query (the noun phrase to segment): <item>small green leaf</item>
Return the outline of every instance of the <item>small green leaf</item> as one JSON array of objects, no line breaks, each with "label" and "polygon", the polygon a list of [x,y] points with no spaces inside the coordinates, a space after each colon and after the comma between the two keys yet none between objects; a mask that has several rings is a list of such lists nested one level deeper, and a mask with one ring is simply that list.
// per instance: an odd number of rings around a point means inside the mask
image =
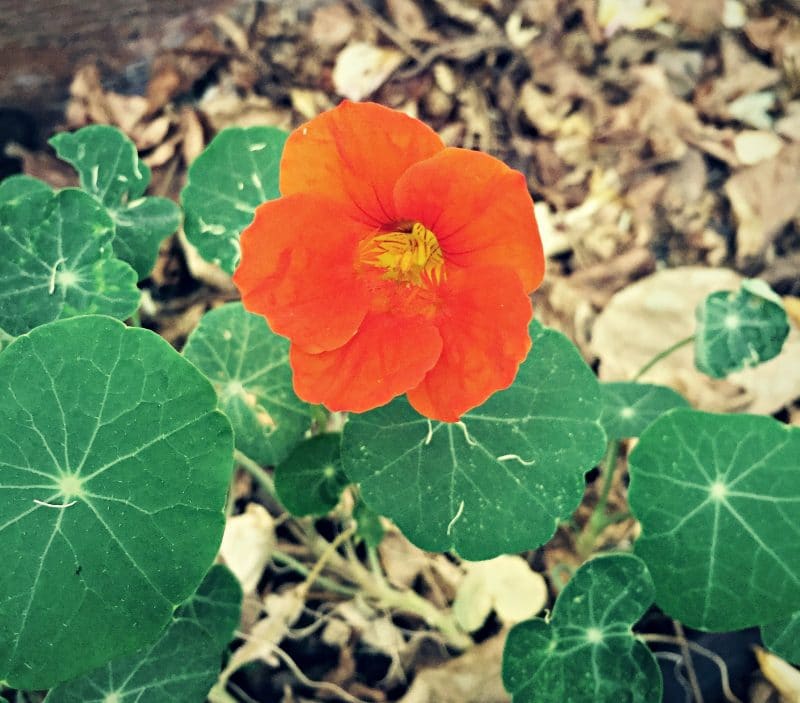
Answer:
[{"label": "small green leaf", "polygon": [[189,168],[187,184],[180,195],[185,214],[184,228],[188,240],[196,247],[203,258],[218,265],[228,273],[233,273],[240,256],[239,235],[252,221],[256,207],[264,202],[279,197],[279,163],[287,136],[284,131],[271,127],[252,127],[248,128],[228,128],[221,131]]},{"label": "small green leaf", "polygon": [[210,569],[197,591],[175,611],[174,618],[192,620],[202,627],[218,649],[224,648],[231,640],[235,630],[239,626],[243,593],[239,580],[225,565],[217,564]]},{"label": "small green leaf", "polygon": [[662,414],[675,407],[688,407],[688,403],[681,395],[669,388],[658,385],[630,382],[601,383],[603,406],[601,421],[609,440],[640,436],[643,430]]},{"label": "small green leaf", "polygon": [[232,468],[232,439],[229,421],[216,409],[216,395],[207,380],[156,334],[100,316],[85,316],[41,326],[16,340],[0,354],[0,561],[5,565],[0,578],[0,679],[20,689],[41,689],[76,676],[153,641],[171,618],[174,608],[196,589],[216,554],[223,532],[225,499]]},{"label": "small green leaf", "polygon": [[635,545],[636,553],[647,563],[657,587],[657,604],[671,616],[692,627],[710,631],[728,631],[772,622],[793,612],[800,598],[800,428],[791,428],[765,416],[718,415],[679,408],[664,415],[646,429],[629,459],[630,486],[629,505],[641,524],[642,533]]},{"label": "small green leaf", "polygon": [[659,668],[647,646],[635,637],[631,628],[652,603],[654,590],[652,581],[645,565],[633,555],[614,554],[592,558],[578,570],[558,597],[549,621],[537,618],[518,624],[509,632],[503,656],[503,680],[515,703],[656,703],[661,702],[662,684]]},{"label": "small green leaf", "polygon": [[145,700],[149,703],[169,703],[177,700],[183,703],[202,703],[219,675],[221,659],[220,653],[230,640],[234,628],[238,625],[241,607],[241,590],[236,579],[225,567],[215,566],[208,574],[195,595],[176,611],[174,618],[156,642],[132,654],[118,659],[83,676],[51,689],[44,703],[102,703]]},{"label": "small green leaf", "polygon": [[78,171],[82,188],[94,197],[107,208],[116,226],[116,236],[112,245],[116,256],[130,264],[137,272],[140,279],[147,277],[153,269],[161,240],[177,230],[181,217],[178,205],[169,199],[158,197],[143,197],[152,177],[148,165],[140,160],[134,143],[118,129],[103,125],[91,125],[74,132],[57,134],[49,141],[61,159],[68,162]]},{"label": "small green leaf", "polygon": [[5,178],[0,182],[0,206],[9,204],[13,206],[32,196],[39,194],[51,192],[51,188],[45,183],[35,178],[25,175],[16,175]]},{"label": "small green leaf", "polygon": [[46,322],[81,314],[102,313],[123,319],[130,316],[138,307],[140,296],[136,283],[136,274],[127,264],[112,257],[111,243],[114,237],[114,225],[105,209],[90,196],[76,189],[66,189],[56,193],[39,189],[0,207],[0,305],[0,326],[10,335],[18,335]]},{"label": "small green leaf", "polygon": [[275,466],[285,459],[309,427],[312,407],[298,399],[294,393],[288,357],[288,340],[272,333],[263,317],[247,312],[240,303],[231,303],[208,312],[190,336],[183,354],[208,377],[218,392],[220,408],[226,413],[234,427],[236,447],[260,464]]},{"label": "small green leaf", "polygon": [[380,516],[368,507],[360,498],[356,503],[353,509],[353,518],[357,524],[356,534],[370,547],[375,548],[380,544],[383,539],[385,532]]},{"label": "small green leaf", "polygon": [[365,500],[372,509],[394,520],[409,539],[422,548],[438,552],[453,548],[465,559],[480,560],[537,547],[550,539],[558,524],[576,510],[584,491],[584,475],[605,451],[606,439],[599,421],[601,410],[599,383],[574,346],[564,335],[533,322],[530,328],[534,345],[511,388],[495,394],[482,406],[465,414],[458,423],[432,422],[416,413],[404,398],[362,415],[351,415],[344,429],[342,449],[343,468],[351,480],[359,483]]},{"label": "small green leaf", "polygon": [[290,513],[298,516],[315,515],[325,515],[338,504],[342,490],[349,483],[341,468],[340,447],[340,434],[323,434],[308,439],[295,448],[289,456],[276,467],[274,478],[276,491],[280,500]]},{"label": "small green leaf", "polygon": [[764,645],[780,657],[796,665],[800,665],[800,611],[796,611],[788,618],[761,627],[761,635]]},{"label": "small green leaf", "polygon": [[763,281],[752,279],[743,281],[741,289],[737,292],[722,291],[711,294],[697,310],[697,330],[695,338],[695,364],[699,370],[715,378],[722,378],[735,371],[760,364],[778,355],[789,332],[788,318],[780,299]]}]

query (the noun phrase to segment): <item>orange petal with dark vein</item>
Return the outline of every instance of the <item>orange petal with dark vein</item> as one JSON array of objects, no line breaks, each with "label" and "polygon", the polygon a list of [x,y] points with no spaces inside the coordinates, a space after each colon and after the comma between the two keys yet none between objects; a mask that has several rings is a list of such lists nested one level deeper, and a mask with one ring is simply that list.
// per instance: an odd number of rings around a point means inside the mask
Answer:
[{"label": "orange petal with dark vein", "polygon": [[352,218],[346,206],[323,197],[302,194],[286,197],[265,203],[257,209],[254,221],[241,235],[242,258],[233,279],[241,294],[244,306],[250,311],[265,316],[274,331],[291,339],[293,343],[312,353],[338,348],[352,338],[363,321],[370,304],[370,296],[363,282],[354,272],[358,241],[372,232],[366,225]]},{"label": "orange petal with dark vein", "polygon": [[283,195],[305,192],[312,192],[354,204],[355,210],[364,221],[374,225],[385,226],[396,221],[393,194],[396,181],[410,166],[443,150],[444,144],[435,132],[424,124],[400,112],[372,103],[352,103],[345,100],[337,107],[314,118],[292,132],[285,146],[281,163],[280,188]]},{"label": "orange petal with dark vein", "polygon": [[398,395],[418,385],[425,375],[436,363],[442,351],[442,340],[435,326],[419,317],[407,318],[384,314],[370,314],[365,319],[356,335],[341,348],[319,354],[310,354],[293,345],[290,350],[290,362],[294,371],[293,378],[295,391],[300,398],[311,403],[323,404],[331,411],[362,412],[385,404]]},{"label": "orange petal with dark vein", "polygon": [[469,268],[480,266],[503,266],[516,271],[527,292],[531,292],[541,283],[545,268],[543,250],[531,200],[523,174],[508,167],[500,161],[486,154],[457,148],[449,148],[409,168],[398,181],[395,190],[395,204],[399,218],[421,221],[436,234],[449,266]]},{"label": "orange petal with dark vein", "polygon": [[486,401],[494,392],[510,386],[531,345],[528,328],[532,315],[531,303],[518,277],[508,270],[488,267],[453,272],[442,289],[442,307],[437,320],[443,343],[442,352],[437,362],[419,385],[407,393],[408,400],[416,410],[427,417],[448,422],[456,422],[462,414]]}]

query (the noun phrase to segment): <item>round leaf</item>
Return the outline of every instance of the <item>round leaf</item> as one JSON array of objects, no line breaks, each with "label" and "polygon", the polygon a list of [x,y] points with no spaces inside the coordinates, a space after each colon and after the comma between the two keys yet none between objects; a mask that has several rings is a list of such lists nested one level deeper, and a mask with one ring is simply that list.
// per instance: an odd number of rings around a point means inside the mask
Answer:
[{"label": "round leaf", "polygon": [[281,462],[275,469],[275,487],[280,500],[290,513],[298,516],[313,515],[325,515],[338,504],[342,490],[349,483],[341,468],[340,447],[340,434],[324,434],[313,437],[296,447],[285,461]]},{"label": "round leaf", "polygon": [[492,396],[484,405],[465,414],[459,423],[432,422],[416,413],[403,397],[368,413],[351,416],[344,429],[342,456],[344,469],[351,480],[360,483],[363,498],[375,511],[394,520],[409,539],[422,548],[435,551],[454,548],[465,559],[478,560],[537,547],[550,539],[558,524],[576,510],[584,491],[584,475],[602,455],[607,441],[598,420],[601,410],[599,383],[572,343],[562,334],[532,322],[533,348],[520,368],[515,385]]},{"label": "round leaf", "polygon": [[534,619],[516,625],[509,633],[503,656],[503,680],[515,703],[620,703],[657,703],[661,702],[662,684],[659,668],[649,649],[632,634],[631,628],[652,603],[654,590],[652,581],[644,564],[632,555],[614,554],[593,558],[578,570],[557,599],[550,620]]},{"label": "round leaf", "polygon": [[151,173],[147,164],[140,160],[134,143],[118,129],[103,125],[91,125],[72,133],[60,133],[49,140],[59,157],[73,166],[80,175],[81,187],[107,208],[117,227],[113,245],[116,256],[130,264],[137,272],[139,278],[145,278],[153,268],[161,240],[176,231],[180,223],[180,210],[175,202],[162,197],[142,197],[150,183]]},{"label": "round leaf", "polygon": [[208,312],[190,336],[183,354],[208,377],[218,392],[220,406],[234,426],[236,447],[262,465],[278,465],[300,440],[310,425],[311,406],[299,400],[294,394],[288,357],[288,340],[272,333],[263,317],[247,312],[240,303],[231,303]]},{"label": "round leaf", "polygon": [[221,662],[220,652],[229,641],[234,628],[238,625],[242,594],[235,577],[223,566],[214,566],[194,596],[176,611],[175,617],[155,643],[132,654],[118,659],[83,676],[52,689],[45,699],[46,703],[107,703],[111,701],[146,700],[150,703],[171,703],[175,701],[202,703],[218,676]]},{"label": "round leaf", "polygon": [[140,293],[136,285],[136,274],[127,264],[111,257],[114,226],[106,211],[91,196],[74,189],[65,189],[56,194],[38,189],[0,206],[0,302],[0,328],[15,336],[47,322],[80,314],[101,313],[124,319],[138,308]]},{"label": "round leaf", "polygon": [[640,436],[644,429],[662,414],[676,407],[688,407],[688,403],[680,394],[669,388],[659,385],[630,382],[601,383],[603,406],[601,422],[609,439],[621,439]]},{"label": "round leaf", "polygon": [[711,414],[679,408],[664,415],[644,431],[629,460],[630,485],[629,504],[641,524],[642,533],[636,544],[636,552],[647,564],[657,586],[657,603],[671,616],[694,628],[712,631],[727,631],[772,622],[793,612],[800,598],[800,431],[763,416]]},{"label": "round leaf", "polygon": [[7,204],[15,205],[23,200],[41,193],[49,194],[52,190],[47,184],[35,178],[25,175],[16,175],[5,178],[0,182],[0,206]]},{"label": "round leaf", "polygon": [[699,370],[715,378],[722,378],[735,371],[760,364],[778,355],[789,332],[788,318],[780,299],[762,280],[745,280],[737,293],[722,291],[711,294],[697,310],[697,329],[695,339],[695,363]]},{"label": "round leaf", "polygon": [[761,634],[764,645],[782,658],[796,665],[800,665],[800,611],[797,611],[787,618],[778,622],[765,625],[761,627]]},{"label": "round leaf", "polygon": [[196,589],[218,549],[224,525],[224,506],[232,465],[232,440],[229,422],[216,408],[215,393],[206,379],[161,338],[146,329],[131,329],[107,317],[88,316],[47,324],[16,340],[0,356],[0,558],[5,566],[0,581],[0,679],[22,689],[40,689],[73,677],[154,640],[172,615],[174,608]]},{"label": "round leaf", "polygon": [[187,184],[181,194],[185,217],[184,229],[189,242],[195,246],[203,258],[218,265],[228,273],[233,273],[240,256],[239,237],[243,229],[252,221],[256,207],[264,202],[279,197],[279,165],[287,134],[282,130],[271,127],[251,127],[247,128],[228,128],[221,131],[189,168]]}]

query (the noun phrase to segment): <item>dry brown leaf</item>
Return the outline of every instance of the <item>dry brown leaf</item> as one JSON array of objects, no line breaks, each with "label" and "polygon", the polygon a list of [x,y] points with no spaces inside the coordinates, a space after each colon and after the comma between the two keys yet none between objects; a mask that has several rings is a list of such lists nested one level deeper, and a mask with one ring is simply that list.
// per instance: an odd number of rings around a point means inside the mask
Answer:
[{"label": "dry brown leaf", "polygon": [[355,20],[352,14],[345,4],[341,2],[335,2],[316,8],[313,14],[309,32],[309,38],[315,45],[332,48],[341,47],[351,38],[355,29]]},{"label": "dry brown leaf", "polygon": [[[695,309],[710,293],[721,290],[737,290],[742,278],[732,270],[685,266],[658,272],[627,287],[615,295],[597,319],[593,329],[592,348],[600,361],[599,376],[604,381],[630,380],[647,361],[679,340],[693,334],[695,327]],[[691,344],[662,360],[644,377],[644,381],[668,385],[681,393],[698,409],[715,412],[749,412],[759,414],[773,414],[800,396],[800,366],[795,362],[800,355],[800,332],[793,328],[780,356],[754,368],[732,374],[725,380],[713,380],[695,369]]]},{"label": "dry brown leaf", "polygon": [[470,649],[464,654],[438,667],[422,669],[418,672],[410,689],[398,703],[508,703],[510,698],[503,688],[501,676],[501,659],[506,636],[503,632]]},{"label": "dry brown leaf", "polygon": [[700,3],[696,0],[663,0],[668,8],[670,20],[680,25],[691,34],[697,36],[704,36],[719,29],[722,24],[725,11],[726,0],[704,0]]},{"label": "dry brown leaf", "polygon": [[386,4],[389,14],[397,27],[404,33],[413,39],[430,38],[430,34],[427,21],[423,12],[419,5],[413,0],[386,0]]},{"label": "dry brown leaf", "polygon": [[406,59],[406,55],[396,49],[379,47],[362,42],[353,42],[343,49],[337,57],[332,76],[334,87],[337,93],[351,100],[359,101],[371,95],[386,82],[391,75]]},{"label": "dry brown leaf", "polygon": [[199,104],[200,109],[206,116],[212,128],[216,131],[220,131],[226,127],[233,126],[243,127],[258,126],[275,126],[287,130],[291,129],[293,125],[291,110],[276,108],[273,102],[266,97],[249,93],[243,97],[239,93],[233,86],[224,83],[207,90]]},{"label": "dry brown leaf", "polygon": [[184,106],[181,111],[180,116],[180,122],[182,134],[182,154],[183,160],[186,165],[191,165],[204,149],[205,141],[204,130],[196,111],[192,108],[188,106]]},{"label": "dry brown leaf", "polygon": [[129,135],[136,145],[139,151],[143,151],[155,148],[163,143],[168,133],[172,123],[171,118],[166,115],[162,115],[144,124],[139,124],[135,130]]},{"label": "dry brown leaf", "polygon": [[737,156],[742,164],[746,166],[752,165],[773,157],[784,147],[784,141],[770,131],[743,130],[734,139],[734,146]]},{"label": "dry brown leaf", "polygon": [[780,230],[800,212],[800,144],[794,143],[785,147],[775,156],[756,165],[739,171],[726,182],[725,190],[738,221],[737,234],[737,261],[744,264],[752,257],[760,255]]},{"label": "dry brown leaf", "polygon": [[254,592],[266,566],[269,562],[275,545],[274,520],[264,507],[256,503],[249,503],[244,513],[232,517],[227,520],[220,550],[221,557],[240,582],[245,593]]}]

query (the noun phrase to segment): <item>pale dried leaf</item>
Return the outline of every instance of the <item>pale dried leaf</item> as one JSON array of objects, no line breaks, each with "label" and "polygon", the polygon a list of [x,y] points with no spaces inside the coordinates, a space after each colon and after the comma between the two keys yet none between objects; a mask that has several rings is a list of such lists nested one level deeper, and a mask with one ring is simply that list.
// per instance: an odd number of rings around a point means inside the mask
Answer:
[{"label": "pale dried leaf", "polygon": [[359,101],[369,96],[377,90],[405,60],[405,54],[395,49],[378,47],[364,42],[356,42],[350,44],[341,51],[337,57],[332,76],[334,87],[337,93],[351,100]]},{"label": "pale dried leaf", "polygon": [[256,503],[249,503],[244,513],[231,517],[227,521],[220,549],[220,554],[226,564],[239,580],[245,593],[249,593],[254,591],[266,566],[269,562],[275,545],[274,520],[264,507]]},{"label": "pale dried leaf", "polygon": [[738,158],[743,165],[752,165],[775,156],[785,144],[774,132],[764,131],[745,130],[736,135],[734,139],[734,147]]},{"label": "pale dried leaf", "polygon": [[606,36],[610,37],[620,29],[634,30],[651,28],[669,16],[669,8],[657,0],[599,0],[597,14],[598,23],[604,28]]},{"label": "pale dried leaf", "polygon": [[386,0],[386,5],[390,15],[395,24],[399,29],[410,37],[417,39],[426,37],[428,34],[428,27],[425,16],[420,7],[414,0]]},{"label": "pale dried leaf", "polygon": [[314,44],[324,47],[339,47],[344,45],[351,37],[355,29],[355,21],[352,14],[344,3],[340,2],[323,5],[314,11],[309,32],[309,37]]},{"label": "pale dried leaf", "polygon": [[800,703],[800,671],[784,660],[760,647],[755,647],[755,653],[761,670],[764,675],[777,689],[786,703]]}]

